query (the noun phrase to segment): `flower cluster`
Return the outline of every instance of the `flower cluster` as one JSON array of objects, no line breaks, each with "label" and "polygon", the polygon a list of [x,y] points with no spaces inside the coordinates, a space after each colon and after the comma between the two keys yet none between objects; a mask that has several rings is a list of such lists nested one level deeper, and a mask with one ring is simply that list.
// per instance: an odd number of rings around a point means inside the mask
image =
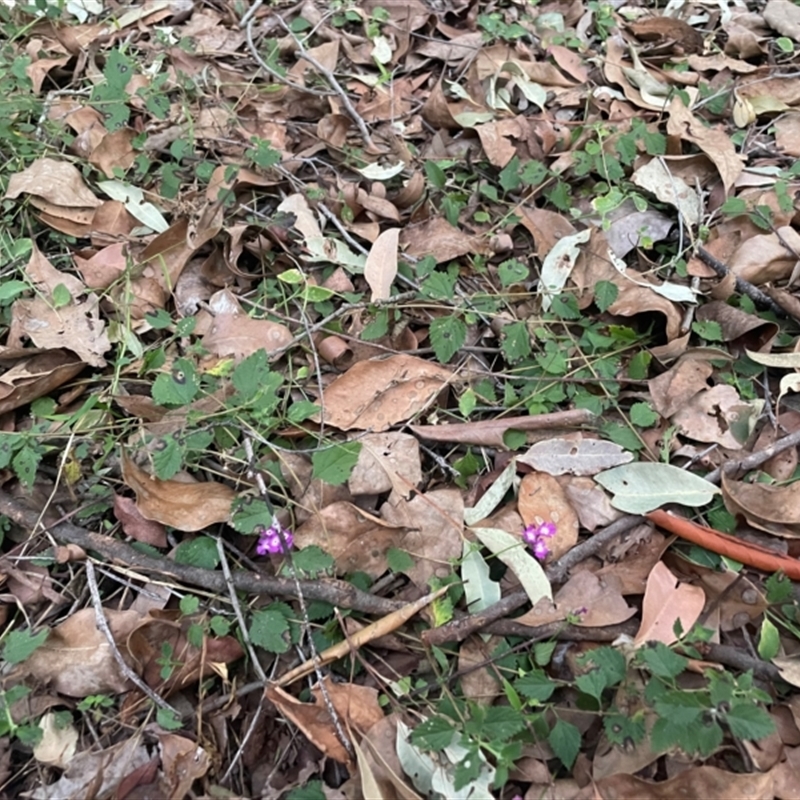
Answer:
[{"label": "flower cluster", "polygon": [[267,530],[262,527],[258,530],[259,538],[256,548],[256,553],[260,556],[264,556],[268,554],[279,554],[289,550],[293,547],[293,535],[291,531],[283,528],[276,519]]},{"label": "flower cluster", "polygon": [[548,539],[555,535],[557,528],[555,524],[549,520],[538,525],[530,525],[525,528],[522,535],[523,540],[531,547],[533,554],[538,560],[542,561],[546,559],[550,552],[547,542]]}]

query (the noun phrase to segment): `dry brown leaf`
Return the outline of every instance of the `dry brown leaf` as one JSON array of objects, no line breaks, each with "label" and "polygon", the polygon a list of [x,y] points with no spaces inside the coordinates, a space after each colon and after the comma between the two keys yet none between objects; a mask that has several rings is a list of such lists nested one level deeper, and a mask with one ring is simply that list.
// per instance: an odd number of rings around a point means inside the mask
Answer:
[{"label": "dry brown leaf", "polygon": [[24,271],[38,289],[52,297],[54,289],[60,285],[64,286],[74,298],[86,292],[86,286],[75,276],[57,269],[49,261],[41,252],[34,241],[32,245],[31,257]]},{"label": "dry brown leaf", "polygon": [[787,250],[782,242],[786,242],[796,253],[800,252],[800,234],[792,226],[782,226],[774,233],[753,236],[743,242],[729,259],[728,266],[736,276],[756,285],[787,279],[792,273],[797,263],[797,258]]},{"label": "dry brown leaf", "polygon": [[578,542],[578,519],[561,486],[553,476],[543,473],[532,472],[524,476],[520,484],[518,498],[518,511],[526,526],[540,524],[546,521],[550,521],[556,524],[556,534],[546,542],[551,552],[551,558],[556,559],[568,551]]},{"label": "dry brown leaf", "polygon": [[415,560],[415,565],[404,573],[419,587],[424,588],[432,577],[444,578],[449,574],[451,562],[461,556],[463,545],[463,521],[464,505],[461,493],[455,489],[439,489],[417,495],[410,501],[404,500],[400,494],[393,493],[381,508],[381,516],[393,525],[402,526],[408,530],[395,546],[407,550]]},{"label": "dry brown leaf", "polygon": [[386,551],[391,547],[397,547],[402,540],[404,528],[392,525],[347,502],[337,502],[327,506],[312,516],[295,531],[295,542],[298,547],[317,545],[335,559],[337,575],[360,571],[367,572],[373,579],[378,577],[387,570]]},{"label": "dry brown leaf", "polygon": [[660,782],[651,782],[626,774],[618,774],[600,779],[584,788],[575,796],[575,800],[673,800],[678,797],[695,798],[736,798],[740,800],[773,800],[773,781],[770,773],[734,773],[710,766],[692,767],[673,778]]},{"label": "dry brown leaf", "polygon": [[503,644],[503,639],[498,636],[491,636],[485,641],[480,636],[472,635],[465,640],[459,647],[458,660],[458,671],[463,674],[460,680],[461,688],[465,697],[475,701],[478,705],[491,706],[499,693],[500,682],[496,672],[491,665],[491,655],[499,645]]},{"label": "dry brown leaf", "polygon": [[[398,800],[423,800],[406,782],[406,777],[397,754],[397,719],[394,713],[377,721],[365,734],[361,742],[366,763],[374,777],[381,793],[367,796],[394,798]],[[358,765],[361,766],[361,758]]]},{"label": "dry brown leaf", "polygon": [[11,362],[12,366],[0,373],[0,414],[13,410],[49,393],[71,379],[85,368],[85,364],[72,353],[64,350],[37,351],[28,356],[24,350],[18,349],[0,348],[0,369],[4,363]]},{"label": "dry brown leaf", "polygon": [[160,732],[158,738],[161,754],[161,765],[163,776],[163,780],[160,787],[166,800],[183,800],[189,792],[195,780],[203,777],[207,772],[211,762],[207,751],[192,740],[172,733]]},{"label": "dry brown leaf", "polygon": [[23,171],[12,175],[9,180],[6,198],[17,198],[21,194],[30,194],[40,197],[56,206],[91,209],[101,205],[102,201],[96,197],[86,185],[79,170],[69,162],[46,158],[42,158],[35,161]]},{"label": "dry brown leaf", "polygon": [[263,348],[268,354],[289,346],[293,339],[291,332],[285,325],[264,319],[253,319],[245,314],[224,313],[215,315],[209,332],[202,339],[203,346],[213,354],[222,357],[230,356],[241,360]]},{"label": "dry brown leaf", "polygon": [[28,337],[39,347],[46,349],[70,349],[86,363],[98,367],[105,366],[106,362],[102,355],[112,348],[105,329],[105,321],[100,319],[98,297],[92,294],[84,302],[56,308],[39,295],[29,300],[16,300],[12,307],[12,325],[9,335],[9,342],[15,341],[20,342],[23,335]]},{"label": "dry brown leaf", "polygon": [[366,495],[375,495],[393,490],[406,499],[422,480],[422,473],[419,444],[416,438],[408,434],[391,432],[383,434],[368,434],[358,439],[361,444],[358,460],[348,479],[348,488],[353,496]]},{"label": "dry brown leaf", "polygon": [[727,193],[743,170],[745,158],[738,153],[729,135],[720,128],[707,126],[697,119],[683,103],[681,99],[676,97],[670,102],[667,129],[669,135],[676,136],[697,146],[713,161],[718,170]]},{"label": "dry brown leaf", "polygon": [[446,368],[417,357],[402,354],[357,363],[325,389],[322,404],[325,423],[342,430],[360,429],[381,432],[401,421],[407,420],[427,407],[454,377]]},{"label": "dry brown leaf", "polygon": [[668,419],[682,408],[692,398],[701,391],[708,388],[707,380],[710,376],[713,370],[709,361],[684,356],[674,365],[670,369],[648,382],[652,405],[661,416]]},{"label": "dry brown leaf", "polygon": [[390,228],[382,232],[372,246],[368,255],[364,269],[364,277],[372,291],[371,298],[372,302],[387,300],[391,297],[391,287],[397,272],[397,263],[400,228]]},{"label": "dry brown leaf", "polygon": [[[91,607],[81,609],[51,630],[47,640],[26,660],[17,666],[20,673],[31,679],[49,684],[53,690],[69,697],[85,697],[92,694],[125,692],[131,688],[118,663],[107,639],[97,626],[95,610]],[[123,655],[127,652],[126,643],[127,637],[140,621],[140,616],[137,612],[105,609],[104,613],[117,646]]]},{"label": "dry brown leaf", "polygon": [[404,227],[400,235],[400,244],[408,255],[417,258],[430,255],[440,264],[471,253],[484,255],[490,252],[488,237],[469,235],[454,227],[442,217],[433,217],[423,223]]},{"label": "dry brown leaf", "polygon": [[643,603],[641,624],[634,641],[639,646],[647,642],[656,641],[669,645],[678,640],[674,630],[676,621],[680,620],[681,626],[684,632],[689,631],[698,619],[705,604],[705,595],[702,588],[685,583],[680,583],[665,565],[660,560],[653,568],[648,578]]},{"label": "dry brown leaf", "polygon": [[593,532],[599,528],[609,524],[622,516],[622,512],[614,508],[611,504],[609,495],[590,478],[585,477],[562,476],[557,478],[559,483],[562,487],[570,504],[577,514],[580,525],[583,529]]},{"label": "dry brown leaf", "polygon": [[585,627],[599,627],[618,624],[629,619],[636,613],[637,609],[627,604],[622,594],[622,583],[616,575],[600,576],[586,570],[575,573],[556,593],[552,602],[547,598],[543,598],[529,611],[519,617],[515,618],[516,622],[534,627],[567,619],[568,615],[575,615],[579,618],[576,624]]},{"label": "dry brown leaf", "polygon": [[684,435],[697,441],[709,443],[715,443],[732,450],[742,449],[743,443],[734,434],[732,428],[736,429],[737,423],[746,419],[752,410],[750,406],[742,401],[734,387],[722,384],[701,391],[683,404],[679,411],[672,415],[672,421]]},{"label": "dry brown leaf", "polygon": [[149,475],[136,464],[124,453],[122,457],[123,480],[136,493],[138,510],[145,519],[156,521],[187,532],[199,531],[211,525],[229,521],[231,506],[236,494],[231,488],[223,484],[208,481],[204,482],[188,483],[175,480],[160,480]]},{"label": "dry brown leaf", "polygon": [[168,546],[166,531],[163,524],[145,519],[132,499],[114,494],[114,515],[121,524],[124,532],[138,541],[145,542],[153,546],[163,548]]},{"label": "dry brown leaf", "polygon": [[764,21],[782,35],[793,39],[800,43],[800,8],[789,0],[768,0],[762,12]]}]

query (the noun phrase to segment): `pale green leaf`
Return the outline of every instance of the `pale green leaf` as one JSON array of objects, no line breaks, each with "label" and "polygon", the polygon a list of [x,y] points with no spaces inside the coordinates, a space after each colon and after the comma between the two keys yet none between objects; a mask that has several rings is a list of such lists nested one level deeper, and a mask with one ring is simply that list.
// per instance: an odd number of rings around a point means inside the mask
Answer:
[{"label": "pale green leaf", "polygon": [[521,539],[503,530],[494,528],[470,528],[476,537],[493,553],[514,572],[533,605],[544,596],[552,600],[552,588],[542,566],[527,549]]},{"label": "pale green leaf", "polygon": [[462,561],[461,572],[467,606],[470,613],[478,613],[501,599],[501,588],[499,583],[491,579],[489,566],[478,549],[469,542],[464,541],[464,548],[465,554]]},{"label": "pale green leaf", "polygon": [[467,525],[472,525],[489,516],[499,504],[513,483],[516,475],[516,459],[512,460],[506,468],[473,508],[464,508],[464,520]]},{"label": "pale green leaf", "polygon": [[637,462],[620,466],[595,475],[596,482],[615,495],[611,502],[614,507],[627,513],[644,514],[654,510],[668,503],[676,503],[693,508],[707,504],[720,492],[719,488],[698,476],[674,466],[665,464]]}]

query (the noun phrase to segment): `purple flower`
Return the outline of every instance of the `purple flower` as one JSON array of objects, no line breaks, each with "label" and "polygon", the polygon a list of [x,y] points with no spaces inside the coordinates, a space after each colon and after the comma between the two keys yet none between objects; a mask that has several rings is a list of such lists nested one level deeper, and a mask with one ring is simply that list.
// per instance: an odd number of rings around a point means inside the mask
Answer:
[{"label": "purple flower", "polygon": [[540,560],[545,560],[550,553],[550,550],[545,540],[550,538],[555,535],[557,528],[556,524],[550,520],[537,525],[529,525],[523,530],[522,537],[525,542],[530,546],[535,557]]},{"label": "purple flower", "polygon": [[259,540],[256,546],[256,553],[260,556],[264,556],[268,554],[279,554],[289,550],[293,547],[293,535],[291,531],[287,529],[283,529],[279,522],[273,521],[272,525],[267,529],[262,529],[259,534]]}]

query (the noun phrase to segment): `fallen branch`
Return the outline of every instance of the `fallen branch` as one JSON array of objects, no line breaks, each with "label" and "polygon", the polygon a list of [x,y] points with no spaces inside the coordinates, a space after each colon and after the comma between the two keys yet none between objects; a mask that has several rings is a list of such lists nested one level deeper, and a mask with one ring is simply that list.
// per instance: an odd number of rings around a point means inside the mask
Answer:
[{"label": "fallen branch", "polygon": [[793,580],[800,580],[800,560],[788,556],[784,556],[752,542],[746,542],[711,528],[705,527],[675,514],[659,509],[645,516],[660,527],[720,555],[726,556],[749,566],[768,572],[782,571]]},{"label": "fallen branch", "polygon": [[[35,534],[47,531],[54,537],[62,541],[75,544],[87,551],[93,550],[111,562],[115,562],[140,571],[157,574],[223,594],[228,590],[226,580],[222,572],[177,563],[166,558],[155,558],[141,553],[129,545],[113,538],[88,531],[69,522],[61,522],[49,527],[39,524],[39,514],[35,511],[25,508],[22,503],[0,489],[0,513]],[[386,615],[403,608],[407,604],[369,594],[344,581],[332,579],[300,581],[299,585],[306,599],[321,600],[338,607],[376,615]],[[250,594],[296,597],[297,586],[294,580],[274,577],[244,570],[231,572],[231,581],[235,589]]]}]

